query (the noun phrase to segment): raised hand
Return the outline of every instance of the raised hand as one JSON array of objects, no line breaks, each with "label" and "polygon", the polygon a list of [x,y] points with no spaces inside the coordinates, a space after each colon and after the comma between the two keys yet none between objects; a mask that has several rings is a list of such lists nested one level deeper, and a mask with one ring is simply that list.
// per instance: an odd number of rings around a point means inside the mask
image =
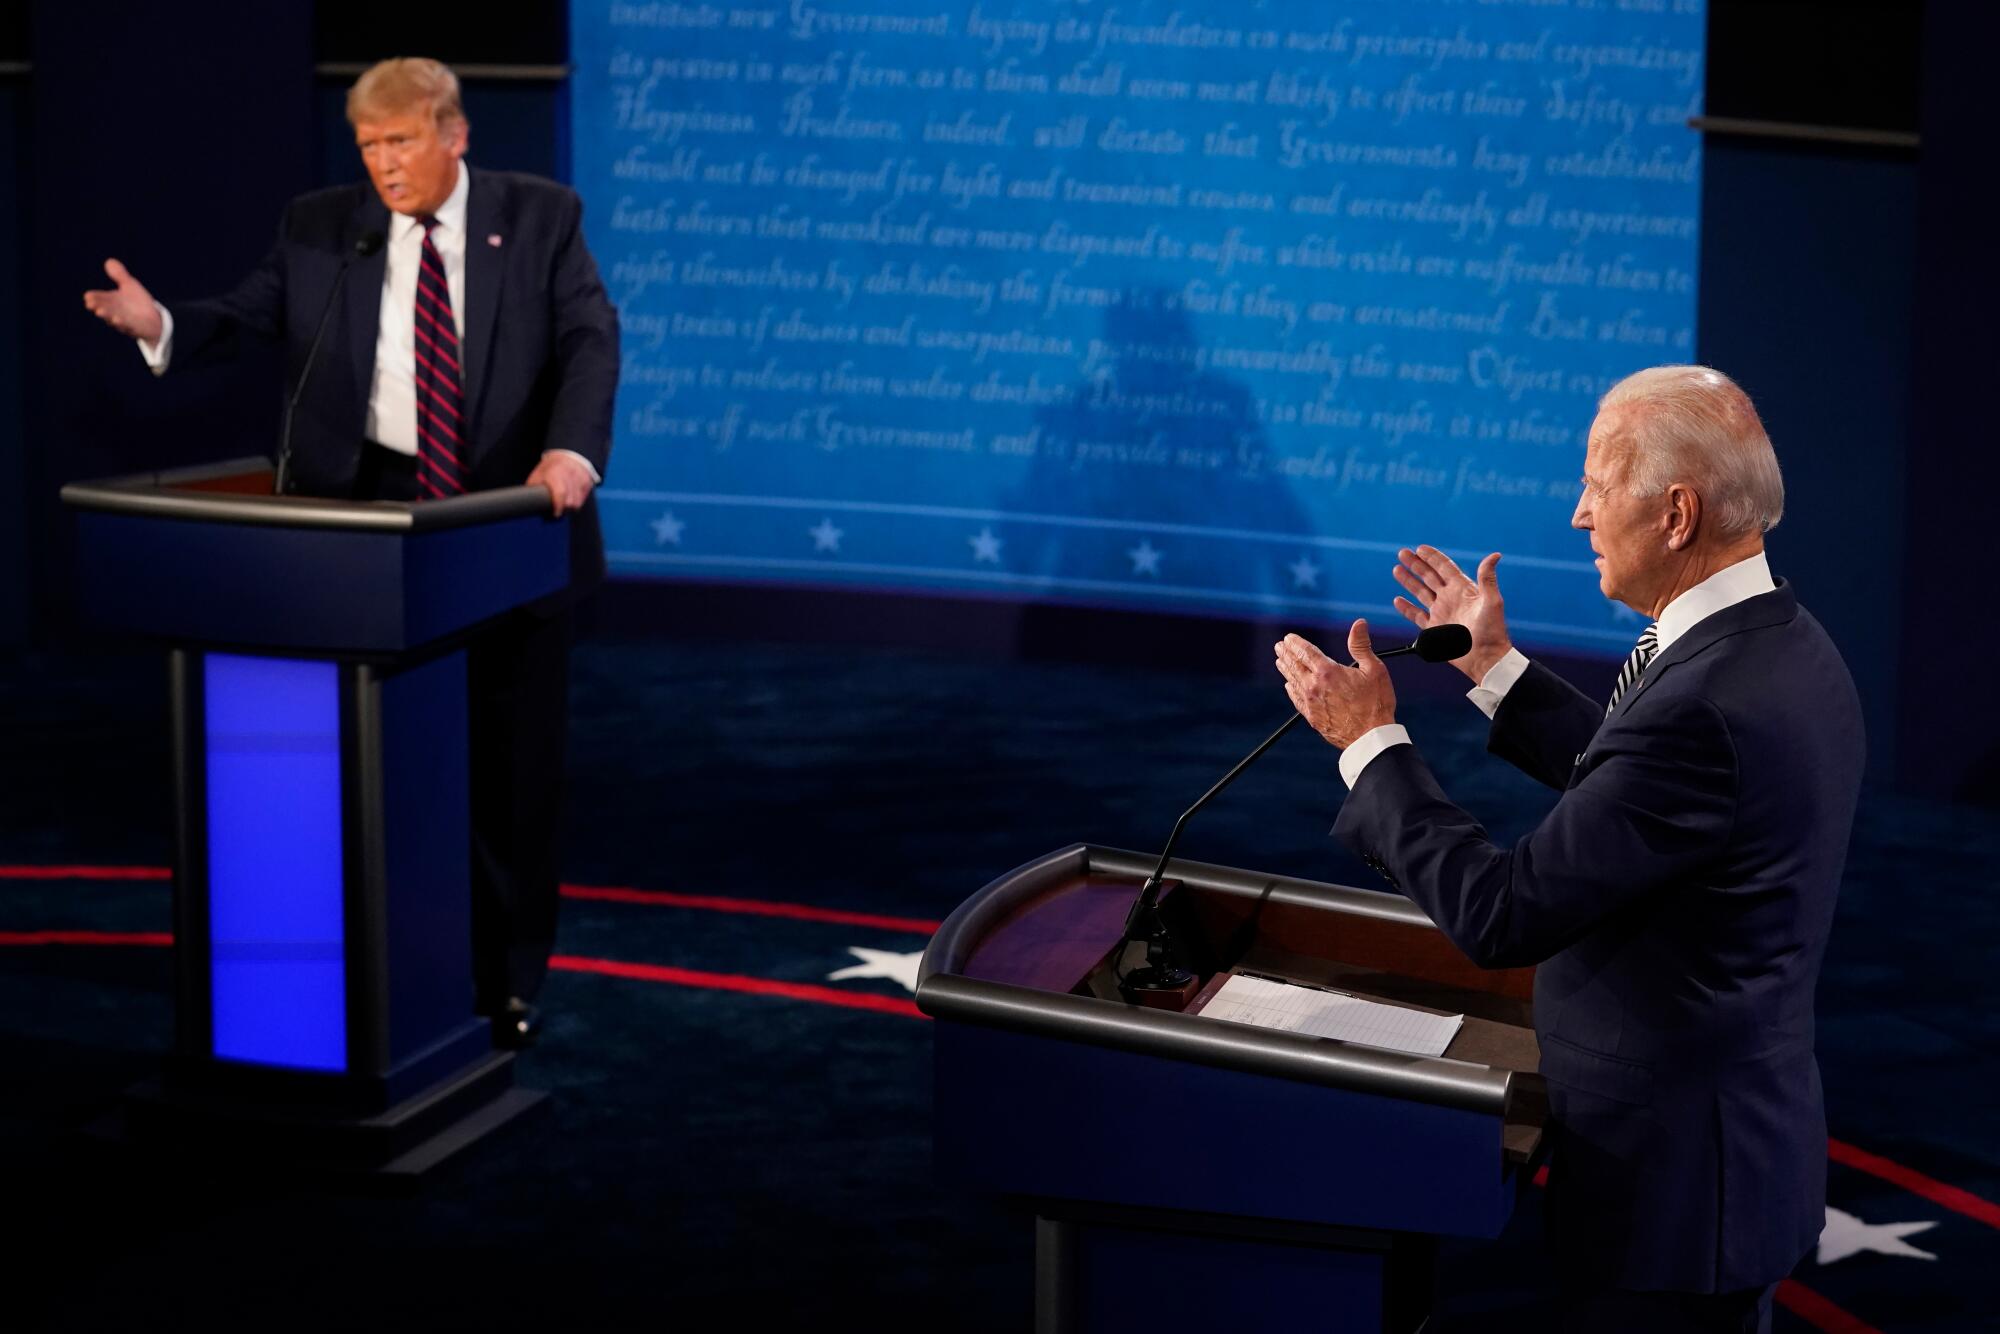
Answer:
[{"label": "raised hand", "polygon": [[1452,663],[1476,684],[1512,648],[1496,573],[1501,553],[1491,553],[1478,564],[1476,579],[1468,577],[1448,555],[1433,546],[1399,550],[1394,576],[1410,596],[1394,598],[1395,609],[1421,629],[1436,624],[1464,624],[1472,637],[1472,651]]},{"label": "raised hand", "polygon": [[116,258],[105,260],[104,268],[114,285],[111,289],[87,290],[82,297],[88,310],[120,333],[149,342],[158,342],[163,326],[159,311],[150,293]]},{"label": "raised hand", "polygon": [[1329,743],[1344,749],[1374,728],[1395,722],[1396,698],[1393,683],[1385,666],[1374,653],[1366,620],[1356,620],[1349,628],[1348,649],[1355,662],[1350,668],[1331,660],[1311,642],[1294,633],[1274,645],[1275,662],[1293,706]]}]

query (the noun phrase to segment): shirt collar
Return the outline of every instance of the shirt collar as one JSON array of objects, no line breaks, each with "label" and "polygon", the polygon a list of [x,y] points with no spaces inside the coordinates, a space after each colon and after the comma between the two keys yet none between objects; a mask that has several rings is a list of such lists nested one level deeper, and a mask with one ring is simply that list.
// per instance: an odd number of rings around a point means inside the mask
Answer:
[{"label": "shirt collar", "polygon": [[1773,591],[1776,585],[1770,573],[1766,554],[1761,551],[1717,572],[1672,600],[1660,614],[1657,624],[1658,649],[1663,653],[1680,637],[1704,619],[1752,597]]},{"label": "shirt collar", "polygon": [[[469,172],[464,162],[460,159],[456,181],[452,191],[436,211],[435,216],[443,232],[462,237],[465,230],[469,191]],[[416,217],[398,214],[394,225],[398,238],[406,238],[412,233],[421,233],[421,225]]]}]

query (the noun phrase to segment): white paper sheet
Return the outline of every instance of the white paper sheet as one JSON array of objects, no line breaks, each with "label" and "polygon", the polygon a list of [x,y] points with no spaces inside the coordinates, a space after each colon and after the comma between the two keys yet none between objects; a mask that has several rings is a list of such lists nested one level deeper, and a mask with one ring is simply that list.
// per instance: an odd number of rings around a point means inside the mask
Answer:
[{"label": "white paper sheet", "polygon": [[1199,1012],[1205,1017],[1222,1019],[1419,1055],[1440,1056],[1463,1024],[1463,1015],[1441,1016],[1371,1001],[1350,995],[1251,976],[1232,975]]}]

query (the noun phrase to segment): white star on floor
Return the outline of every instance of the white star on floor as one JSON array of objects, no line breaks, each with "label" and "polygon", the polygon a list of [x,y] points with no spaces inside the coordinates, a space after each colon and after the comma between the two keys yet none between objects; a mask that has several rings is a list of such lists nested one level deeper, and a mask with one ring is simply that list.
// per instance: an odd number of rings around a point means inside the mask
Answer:
[{"label": "white star on floor", "polygon": [[1908,1244],[1901,1238],[1928,1230],[1936,1225],[1935,1221],[1896,1223],[1870,1225],[1855,1216],[1835,1208],[1827,1207],[1825,1225],[1818,1243],[1817,1260],[1820,1265],[1829,1265],[1863,1251],[1934,1261],[1935,1255]]},{"label": "white star on floor", "polygon": [[1304,554],[1299,559],[1288,567],[1292,575],[1295,587],[1316,589],[1320,568]]},{"label": "white star on floor", "polygon": [[807,530],[809,536],[813,538],[815,552],[839,552],[844,530],[834,526],[829,518],[823,518],[819,525]]},{"label": "white star on floor", "polygon": [[875,950],[859,947],[850,947],[848,951],[863,962],[830,973],[827,980],[838,981],[872,978],[885,978],[896,982],[912,993],[917,989],[918,970],[924,952],[902,953]]},{"label": "white star on floor", "polygon": [[656,545],[679,545],[685,525],[684,521],[679,520],[672,512],[664,512],[650,524],[656,536]]},{"label": "white star on floor", "polygon": [[1141,544],[1125,553],[1132,562],[1134,575],[1147,574],[1157,576],[1159,572],[1159,564],[1163,553],[1152,546],[1149,539],[1142,539]]},{"label": "white star on floor", "polygon": [[967,539],[973,550],[974,563],[1000,563],[1000,552],[1003,541],[991,533],[990,526],[986,526],[977,534]]}]

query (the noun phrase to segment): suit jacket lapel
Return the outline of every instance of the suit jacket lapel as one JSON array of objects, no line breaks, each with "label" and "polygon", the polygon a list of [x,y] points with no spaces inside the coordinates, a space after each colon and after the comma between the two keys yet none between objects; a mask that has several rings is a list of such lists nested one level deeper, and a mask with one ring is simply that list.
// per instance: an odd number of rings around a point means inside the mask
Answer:
[{"label": "suit jacket lapel", "polygon": [[355,393],[365,421],[372,385],[375,355],[379,336],[381,295],[386,269],[386,253],[390,222],[389,212],[370,187],[363,186],[367,196],[351,215],[343,239],[343,257],[351,255],[353,246],[370,231],[381,232],[386,242],[370,256],[353,260],[343,280],[345,289],[341,297],[348,347],[348,357],[355,379]]},{"label": "suit jacket lapel", "polygon": [[1791,621],[1797,614],[1796,596],[1788,582],[1779,578],[1773,591],[1746,599],[1706,618],[1692,627],[1649,665],[1647,670],[1620,701],[1619,712],[1623,713],[1648,689],[1676,664],[1690,659],[1722,639],[1736,633]]},{"label": "suit jacket lapel", "polygon": [[504,243],[499,183],[470,167],[465,252],[464,391],[472,443],[477,449],[480,404],[504,271],[502,245],[492,243],[497,236]]}]

